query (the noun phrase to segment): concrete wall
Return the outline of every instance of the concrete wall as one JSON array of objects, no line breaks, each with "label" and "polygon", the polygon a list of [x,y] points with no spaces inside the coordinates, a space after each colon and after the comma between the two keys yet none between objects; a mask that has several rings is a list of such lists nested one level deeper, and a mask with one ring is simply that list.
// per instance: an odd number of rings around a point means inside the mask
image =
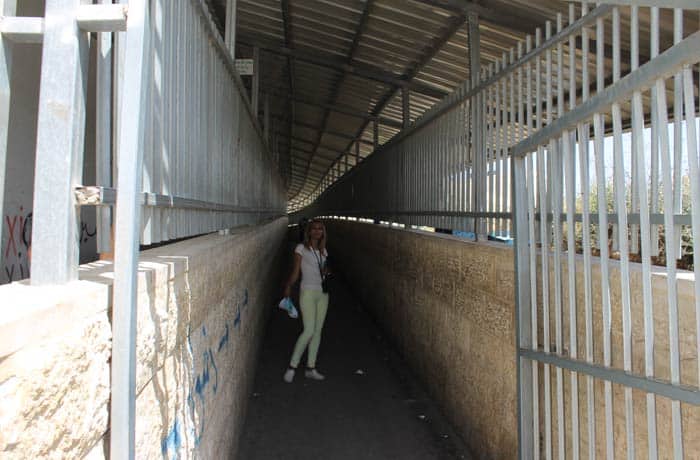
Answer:
[{"label": "concrete wall", "polygon": [[[226,458],[236,447],[255,370],[255,361],[264,323],[281,285],[281,269],[285,267],[286,218],[263,225],[241,229],[230,235],[208,235],[142,252],[139,275],[137,359],[136,458]],[[108,443],[109,363],[111,350],[110,301],[112,263],[98,262],[81,266],[81,280],[63,287],[32,287],[20,282],[0,287],[0,430],[0,457],[4,459],[45,458],[104,458]]]},{"label": "concrete wall", "polygon": [[[466,242],[450,236],[393,229],[382,226],[334,220],[327,222],[330,250],[355,291],[388,333],[455,425],[478,458],[491,459],[517,458],[517,405],[514,286],[514,264],[512,248],[502,244]],[[698,387],[697,353],[692,273],[678,275],[679,329],[682,383]],[[653,277],[656,377],[668,379],[669,336],[666,279],[663,269],[658,267]],[[633,371],[644,376],[644,332],[641,265],[631,264],[630,287],[632,295]],[[611,262],[612,344],[613,366],[622,367],[621,281],[618,263]],[[700,453],[700,408],[682,404],[684,444],[687,459]],[[599,265],[594,257],[592,284],[594,355],[596,362],[602,363],[602,323]],[[659,458],[671,458],[671,405],[668,399],[656,397]],[[626,458],[624,389],[613,384],[615,458]],[[643,392],[633,391],[636,456],[646,459],[646,398]],[[584,283],[582,258],[577,256],[576,292],[578,309],[577,329],[579,357],[585,349]],[[605,457],[604,384],[596,380],[594,387],[596,406],[595,421],[597,457]],[[586,377],[579,376],[580,454],[588,456],[586,401]],[[564,371],[563,386],[567,457],[571,457],[571,374]],[[570,351],[566,261],[562,260],[563,348]],[[556,372],[552,371],[551,385],[553,452],[557,452],[557,418]],[[540,402],[540,441],[544,444],[544,374],[540,365],[538,398]],[[555,313],[552,305],[550,316],[552,350],[555,342]],[[543,337],[541,306],[539,316],[539,345]],[[550,299],[554,299],[554,273],[552,268]]]}]

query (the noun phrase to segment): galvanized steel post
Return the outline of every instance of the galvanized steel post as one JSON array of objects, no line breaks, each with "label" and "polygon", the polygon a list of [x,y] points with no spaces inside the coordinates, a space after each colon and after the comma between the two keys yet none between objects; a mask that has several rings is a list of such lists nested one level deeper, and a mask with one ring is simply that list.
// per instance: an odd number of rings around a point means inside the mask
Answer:
[{"label": "galvanized steel post", "polygon": [[[112,170],[111,166],[112,154],[112,57],[112,32],[103,32],[98,34],[97,44],[96,93],[96,186],[112,187]],[[96,211],[97,227],[97,253],[104,253],[110,252],[112,248],[111,233],[112,208],[107,206],[99,206]],[[101,4],[112,4],[111,0],[100,0]]]},{"label": "galvanized steel post", "polygon": [[44,35],[38,120],[36,162],[38,166],[35,176],[32,239],[32,284],[58,284],[77,279],[78,275],[80,218],[74,195],[74,187],[80,184],[82,177],[82,159],[84,143],[87,82],[88,48],[88,34],[79,29],[76,18],[81,0],[47,0],[45,10]]},{"label": "galvanized steel post", "polygon": [[[4,196],[8,140],[10,108],[10,92],[12,61],[12,44],[7,41],[0,32],[0,217],[4,216]],[[0,0],[0,13],[4,16],[14,16],[16,13],[16,0]],[[0,225],[0,241],[2,241],[2,237],[4,225]]]},{"label": "galvanized steel post", "polygon": [[141,208],[141,182],[143,167],[143,152],[145,132],[145,102],[147,95],[147,82],[150,75],[146,53],[148,46],[149,0],[131,0],[129,4],[128,31],[125,42],[125,62],[129,64],[124,68],[123,95],[121,107],[122,115],[119,133],[118,194],[116,212],[113,317],[113,335],[110,428],[110,459],[133,459],[135,454],[136,340],[137,283]]}]

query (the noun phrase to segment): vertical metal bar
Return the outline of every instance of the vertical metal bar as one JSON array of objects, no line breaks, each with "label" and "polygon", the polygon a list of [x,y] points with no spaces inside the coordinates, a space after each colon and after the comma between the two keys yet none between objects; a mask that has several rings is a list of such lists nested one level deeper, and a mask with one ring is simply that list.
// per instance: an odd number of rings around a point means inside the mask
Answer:
[{"label": "vertical metal bar", "polygon": [[[11,83],[12,59],[12,44],[3,38],[3,36],[0,32],[0,219],[4,214],[4,197],[8,140],[10,113]],[[16,13],[16,0],[0,0],[0,14],[7,16],[14,16]],[[0,243],[2,240],[3,226],[0,222]]]},{"label": "vertical metal bar", "polygon": [[513,165],[512,169],[514,218],[514,225],[516,234],[515,243],[515,252],[516,256],[515,265],[517,297],[516,312],[517,329],[516,327],[518,349],[515,356],[518,361],[518,380],[519,440],[520,450],[519,459],[524,460],[534,459],[534,450],[533,427],[531,423],[533,419],[533,387],[529,385],[537,369],[532,364],[519,356],[519,349],[527,349],[532,347],[533,339],[537,333],[536,329],[531,329],[532,325],[528,317],[532,310],[530,283],[532,274],[529,270],[530,251],[535,251],[530,242],[528,211],[528,199],[530,192],[527,187],[526,168],[526,158],[512,158]]},{"label": "vertical metal bar", "polygon": [[[671,263],[673,267],[673,272],[669,272],[669,313],[669,335],[669,346],[670,350],[669,363],[671,370],[671,383],[680,383],[680,358],[678,340],[678,305],[676,300],[675,269],[675,259]],[[673,400],[671,404],[671,418],[673,429],[673,451],[675,459],[683,459],[683,425],[681,417],[681,408],[680,401]],[[683,37],[683,10],[676,8],[673,15],[674,42],[678,43]],[[674,78],[675,100],[675,105],[680,105],[682,97],[682,84],[681,75],[679,71]],[[641,94],[635,93],[634,95],[638,100],[633,100],[633,110],[642,108]],[[639,167],[639,178],[646,177],[643,163]],[[681,118],[679,117],[674,124],[674,129],[681,130]],[[676,252],[672,249],[665,257]],[[642,239],[644,236],[644,227],[642,222]],[[671,233],[671,228],[667,226],[667,233]],[[644,187],[640,181],[640,192]],[[644,195],[640,193],[640,200],[644,199]],[[695,124],[692,120],[689,124]]]},{"label": "vertical metal bar", "polygon": [[[650,183],[651,205],[651,212],[655,214],[658,212],[659,196],[659,144],[658,146],[659,135],[658,130],[661,129],[658,123],[657,111],[651,109],[651,123],[650,132],[652,142],[650,152],[651,156],[650,167],[651,172]],[[653,58],[657,56],[659,52],[659,7],[650,7],[651,22],[650,27],[651,31],[650,36],[650,57]],[[652,256],[659,256],[659,225],[653,225],[651,229],[651,242]],[[651,108],[656,107],[658,98],[656,87],[652,85],[651,92]]]},{"label": "vertical metal bar", "polygon": [[[700,169],[698,157],[698,140],[696,124],[695,101],[695,95],[693,81],[693,69],[686,65],[683,69],[684,89],[684,100],[686,127],[687,148],[692,211],[691,209],[692,229],[694,237],[694,244],[697,244],[697,236],[700,231]],[[695,282],[694,287],[696,326],[696,347],[698,378],[700,383],[700,283]],[[695,281],[700,279],[700,251],[694,251],[693,257]]]},{"label": "vertical metal bar", "polygon": [[[594,147],[597,189],[598,215],[599,221],[597,238],[600,254],[601,290],[603,325],[603,353],[605,366],[611,366],[612,361],[611,338],[611,329],[612,321],[609,280],[608,213],[605,187],[604,138],[604,122],[602,114],[597,113],[593,115],[594,131]],[[604,90],[604,26],[602,18],[596,20],[596,89],[599,94]],[[605,391],[606,439],[607,455],[609,459],[613,459],[614,451],[612,383],[607,380],[604,384]],[[629,443],[631,430],[631,414],[627,413],[628,456],[634,445]]]},{"label": "vertical metal bar", "polygon": [[[536,351],[539,347],[538,338],[537,272],[536,253],[535,209],[535,183],[534,154],[529,154],[526,159],[527,181],[528,233],[527,240],[530,247],[529,254],[530,311],[531,333],[531,348]],[[533,123],[532,106],[532,65],[528,61],[525,70],[526,89],[524,99],[522,93],[522,66],[518,70],[518,84],[519,88],[518,103],[518,118],[522,139],[528,134]],[[540,459],[539,387],[539,371],[537,361],[533,360],[531,364],[531,394],[532,402],[531,437],[533,458]],[[527,35],[525,43],[525,52],[529,53],[531,49],[531,36]],[[522,189],[513,180],[513,193],[517,194],[522,193]],[[523,57],[522,43],[518,44],[518,58]],[[514,174],[516,169],[515,158],[511,157]],[[527,109],[525,115],[523,111],[523,101]],[[516,242],[520,237],[516,235]],[[513,223],[517,229],[517,223]]]},{"label": "vertical metal bar", "polygon": [[[144,121],[145,125],[144,127],[143,158],[142,162],[143,166],[141,189],[143,191],[151,193],[155,191],[154,160],[152,136],[153,128],[153,119],[152,114],[153,102],[151,98],[151,84],[150,80],[144,89],[145,93],[145,97],[148,102],[145,107]],[[152,244],[154,207],[148,206],[141,207],[141,229],[140,240],[143,244],[148,245]],[[146,59],[152,59],[151,50],[149,50]]]},{"label": "vertical metal bar", "polygon": [[[557,139],[550,142],[550,152],[553,169],[549,172],[552,182],[554,242],[555,316],[555,325],[557,353],[563,354],[563,318],[562,283],[562,224],[561,220],[563,191],[562,182],[562,156],[561,141]],[[557,366],[557,389],[558,429],[558,443],[560,459],[564,459],[566,450],[565,438],[564,389],[563,369]],[[563,47],[560,41],[556,51],[557,117],[561,116],[564,110],[563,71]],[[558,34],[563,26],[562,15],[558,13],[556,26]],[[553,113],[549,117],[550,123],[554,118]]]},{"label": "vertical metal bar", "polygon": [[[582,123],[577,126],[578,138],[578,149],[580,169],[580,180],[582,208],[582,238],[584,265],[583,275],[584,283],[586,361],[592,364],[594,359],[593,352],[593,329],[591,263],[590,218],[590,204],[589,199],[590,191],[589,154],[589,125]],[[590,375],[586,377],[587,395],[587,417],[588,447],[589,459],[595,459],[597,447],[595,425],[595,396],[593,379]],[[589,32],[587,28],[583,28],[581,33],[582,37],[582,73],[581,77],[582,103],[589,98]],[[588,2],[582,2],[580,15],[585,16],[588,12]]]},{"label": "vertical metal bar", "polygon": [[[516,128],[516,117],[517,113],[516,109],[515,100],[517,92],[516,87],[515,71],[511,71],[509,77],[509,83],[510,91],[509,95],[508,126],[509,134],[507,147],[504,154],[509,157],[510,147],[518,141],[518,134]],[[508,169],[512,167],[512,163],[506,158],[505,168],[506,172],[504,176],[506,180],[504,195],[506,200],[505,206],[505,210],[512,213],[513,202],[512,201],[512,188],[513,190],[512,174]],[[507,236],[513,239],[512,226],[512,221],[507,218],[505,223]],[[516,51],[514,47],[510,49],[509,60],[509,64],[512,65],[516,62]],[[522,46],[522,41],[518,43]],[[522,65],[517,68],[521,69]]]},{"label": "vertical metal bar", "polygon": [[[597,113],[594,117],[594,145],[598,206],[598,243],[600,254],[601,278],[601,291],[603,322],[603,353],[605,366],[610,367],[612,362],[611,349],[611,322],[612,324],[609,286],[608,247],[608,225],[607,216],[608,212],[605,199],[604,164],[604,129],[602,115]],[[612,387],[610,382],[606,380],[605,385],[606,435],[607,456],[612,460],[614,452],[613,412]]]},{"label": "vertical metal bar", "polygon": [[[540,230],[542,287],[543,333],[543,346],[545,352],[549,352],[551,343],[550,336],[550,314],[549,309],[550,305],[549,270],[549,228],[545,164],[546,160],[544,148],[540,146],[537,150],[537,186],[539,197]],[[551,371],[550,364],[544,364],[545,446],[545,459],[552,460],[552,434]],[[541,89],[542,85],[541,74],[541,57],[536,58],[535,84],[536,130],[542,129],[542,100]],[[541,29],[536,29],[535,40],[535,48],[539,47],[541,43]]]},{"label": "vertical metal bar", "polygon": [[[494,165],[493,169],[495,176],[493,181],[492,206],[490,210],[497,212],[501,212],[501,178],[502,170],[501,166],[502,156],[501,152],[502,146],[502,135],[503,125],[502,121],[503,111],[503,101],[501,95],[501,82],[496,82],[493,87],[495,97],[494,106],[493,150],[492,161]],[[497,235],[500,235],[500,223],[501,219],[494,219],[493,233]],[[505,61],[501,63],[501,68],[505,68],[506,64]],[[498,70],[498,60],[497,62],[496,73]],[[502,57],[505,59],[505,52]]]},{"label": "vertical metal bar", "polygon": [[[498,83],[488,86],[488,92],[487,111],[488,115],[486,136],[487,144],[485,151],[487,155],[487,181],[488,186],[486,194],[488,198],[486,210],[490,212],[495,211],[496,179],[496,174],[498,131],[497,127],[498,119],[498,107],[497,103],[498,89]],[[494,63],[489,65],[487,79],[490,79],[500,68],[500,61]],[[488,232],[494,234],[495,230],[496,219],[492,218],[488,220]]]},{"label": "vertical metal bar", "polygon": [[237,0],[226,0],[226,12],[225,35],[225,42],[231,56],[235,59],[235,50],[236,38]]},{"label": "vertical metal bar", "polygon": [[[674,76],[674,150],[673,173],[673,192],[674,214],[682,214],[682,196],[681,192],[682,186],[682,141],[683,89],[682,70],[680,69]],[[683,38],[683,10],[679,8],[673,9],[674,19],[674,44],[681,42]],[[680,225],[674,225],[673,232],[674,239],[670,242],[676,245],[677,250],[675,254],[681,254],[681,229]],[[668,233],[672,232],[669,228]]]},{"label": "vertical metal bar", "polygon": [[[671,383],[680,384],[680,361],[678,315],[677,281],[676,262],[676,247],[673,237],[673,227],[674,203],[670,200],[664,200],[664,218],[667,284],[668,315],[669,327],[669,356]],[[672,196],[672,172],[673,166],[678,167],[679,165],[671,165],[668,132],[668,128],[659,130],[660,136],[662,170],[663,192],[665,197]],[[678,459],[683,458],[682,427],[679,401],[672,401],[672,417],[674,456]],[[656,84],[658,99],[657,116],[662,127],[668,127],[666,106],[665,80],[658,80]],[[648,222],[648,210],[642,206],[640,217],[643,236],[645,226]],[[640,165],[638,175],[645,173],[644,166]],[[647,263],[648,257],[644,256],[643,263]],[[644,194],[641,194],[640,201],[644,200]],[[639,192],[644,192],[642,187]]]},{"label": "vertical metal bar", "polygon": [[[572,133],[565,131],[562,138],[563,144],[563,156],[566,184],[567,247],[568,273],[569,327],[569,356],[573,359],[577,359],[577,335],[576,298],[575,223],[574,219],[575,211],[575,160],[572,145]],[[576,371],[570,373],[571,420],[572,444],[571,449],[574,459],[579,459],[579,441],[578,378]]]},{"label": "vertical metal bar", "polygon": [[[537,152],[537,168],[540,214],[540,230],[542,283],[543,315],[543,329],[544,351],[549,352],[551,348],[550,327],[550,281],[549,277],[550,269],[550,241],[551,229],[549,221],[548,198],[551,191],[548,186],[549,182],[549,174],[547,162],[549,156],[541,145]],[[545,363],[544,367],[545,415],[545,432],[546,460],[552,459],[553,441],[552,433],[551,366]],[[541,88],[542,84],[541,73],[541,57],[537,61],[536,80],[537,92],[536,96],[537,130],[541,129],[543,124]],[[545,55],[546,117],[551,113],[551,61],[550,52],[546,51]],[[536,49],[541,45],[541,30],[536,29]],[[547,30],[551,30],[551,27],[547,21]],[[552,34],[548,32],[546,39]]]},{"label": "vertical metal bar", "polygon": [[35,174],[32,241],[33,249],[32,272],[32,284],[58,284],[78,279],[80,210],[75,205],[73,188],[81,182],[84,144],[88,50],[88,35],[78,29],[76,14],[80,4],[80,0],[47,0],[45,10],[44,38],[42,57],[41,84],[37,128],[37,146],[36,163],[38,167]]},{"label": "vertical metal bar", "polygon": [[259,90],[261,69],[260,68],[260,49],[257,47],[253,47],[253,62],[254,72],[252,82],[252,92],[251,97],[253,112],[256,122],[259,112]]},{"label": "vertical metal bar", "polygon": [[[639,67],[639,28],[638,7],[634,5],[630,7],[630,45],[631,49],[630,58],[630,68],[632,72]],[[631,182],[631,213],[637,213],[639,209],[638,206],[638,188],[644,185],[638,183],[638,179],[636,174],[638,157],[637,147],[638,143],[632,141],[631,150],[632,155],[631,162],[631,167],[633,172]],[[635,254],[639,253],[639,224],[633,224],[630,226],[631,240],[631,252]],[[637,134],[641,135],[641,132]]]},{"label": "vertical metal bar", "polygon": [[[563,135],[563,155],[566,183],[567,243],[568,269],[569,330],[569,354],[572,359],[578,359],[577,326],[576,264],[576,238],[575,234],[576,188],[575,151],[574,153],[575,132],[565,131]],[[570,372],[570,379],[572,450],[573,460],[578,460],[580,449],[579,406],[578,372]],[[569,90],[569,109],[573,110],[576,104],[576,72],[575,53],[576,47],[574,34],[570,34],[568,46],[569,59],[568,68]],[[569,25],[576,21],[574,4],[569,5]]]},{"label": "vertical metal bar", "polygon": [[134,458],[135,450],[136,318],[138,250],[139,246],[140,194],[144,132],[144,108],[146,101],[146,88],[149,73],[146,52],[148,48],[148,2],[144,0],[132,0],[130,4],[125,54],[125,62],[129,64],[124,70],[124,90],[121,108],[123,112],[119,135],[118,199],[116,211],[114,300],[113,305],[113,335],[110,457],[115,459]]},{"label": "vertical metal bar", "polygon": [[[471,207],[473,212],[484,212],[482,182],[484,182],[486,168],[482,167],[483,159],[483,153],[482,149],[483,135],[482,129],[483,123],[483,115],[482,108],[483,92],[478,92],[471,102],[472,148],[473,155],[472,164],[472,191],[471,195],[472,203]],[[480,59],[480,44],[479,19],[477,13],[468,13],[468,32],[469,70],[471,88],[476,88],[479,84],[481,70]],[[477,240],[482,238],[485,231],[482,218],[474,218],[474,231]]]}]

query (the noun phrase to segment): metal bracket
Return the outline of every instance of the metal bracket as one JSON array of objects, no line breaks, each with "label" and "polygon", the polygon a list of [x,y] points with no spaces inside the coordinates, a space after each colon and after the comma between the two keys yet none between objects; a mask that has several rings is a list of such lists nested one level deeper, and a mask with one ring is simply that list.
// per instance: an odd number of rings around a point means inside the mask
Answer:
[{"label": "metal bracket", "polygon": [[108,32],[125,31],[127,24],[127,13],[128,9],[127,5],[117,4],[99,4],[95,5],[81,5],[78,11],[76,19],[79,27],[83,30],[89,32]]},{"label": "metal bracket", "polygon": [[7,16],[0,18],[0,32],[4,38],[12,41],[16,43],[43,43],[44,19],[39,17],[17,17]]}]

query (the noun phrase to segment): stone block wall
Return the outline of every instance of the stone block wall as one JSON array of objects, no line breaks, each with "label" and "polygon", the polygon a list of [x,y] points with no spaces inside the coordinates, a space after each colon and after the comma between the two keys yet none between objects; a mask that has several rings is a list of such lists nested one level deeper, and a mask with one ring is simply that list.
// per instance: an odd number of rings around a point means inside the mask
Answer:
[{"label": "stone block wall", "polygon": [[[235,453],[255,369],[255,361],[266,318],[280,289],[286,241],[286,218],[266,224],[239,229],[229,235],[208,235],[142,252],[139,270],[137,354],[136,458],[227,458]],[[108,447],[109,362],[111,351],[110,303],[112,263],[97,262],[81,266],[81,281],[64,286],[44,288],[15,283],[0,287],[0,426],[0,457],[9,459],[32,458],[104,458]]]},{"label": "stone block wall", "polygon": [[463,436],[470,449],[480,458],[506,459],[517,458],[517,410],[514,317],[514,273],[512,252],[501,245],[469,243],[450,237],[345,221],[327,221],[330,252],[353,289],[382,326]]},{"label": "stone block wall", "polygon": [[[515,329],[514,264],[512,248],[502,244],[469,242],[446,235],[424,233],[340,220],[326,221],[328,229],[330,251],[357,294],[386,331],[461,433],[477,458],[492,459],[517,458],[517,398]],[[679,335],[681,383],[693,387],[699,387],[693,274],[683,271],[678,277]],[[656,378],[670,379],[667,280],[663,267],[655,267],[651,279],[654,313],[654,357]],[[644,376],[644,318],[642,292],[644,283],[640,264],[631,264],[629,284],[631,295],[632,371]],[[610,261],[610,277],[612,366],[623,367],[621,278],[619,262]],[[593,257],[591,283],[593,354],[595,363],[603,364],[603,329],[600,268],[599,259]],[[700,452],[700,407],[681,404],[685,458],[692,458]],[[613,384],[613,422],[615,458],[627,456],[624,388]],[[671,403],[667,398],[656,397],[659,458],[672,458]],[[578,356],[585,357],[585,285],[582,256],[576,256],[576,283],[577,310],[576,329]],[[635,456],[647,457],[646,394],[633,389]],[[595,419],[595,449],[599,458],[605,455],[604,383],[594,379]],[[567,260],[565,255],[560,262],[562,285],[561,297],[563,350],[571,351]],[[578,375],[579,403],[580,457],[588,456],[587,413],[587,377]],[[572,455],[571,418],[572,414],[571,373],[563,371],[562,394],[567,458]],[[551,370],[552,449],[558,451],[558,405],[556,371]],[[552,351],[556,343],[554,279],[557,265],[550,256],[550,335]],[[544,365],[539,365],[540,444],[545,444],[545,416]],[[543,344],[542,279],[538,277],[538,344]]]}]

